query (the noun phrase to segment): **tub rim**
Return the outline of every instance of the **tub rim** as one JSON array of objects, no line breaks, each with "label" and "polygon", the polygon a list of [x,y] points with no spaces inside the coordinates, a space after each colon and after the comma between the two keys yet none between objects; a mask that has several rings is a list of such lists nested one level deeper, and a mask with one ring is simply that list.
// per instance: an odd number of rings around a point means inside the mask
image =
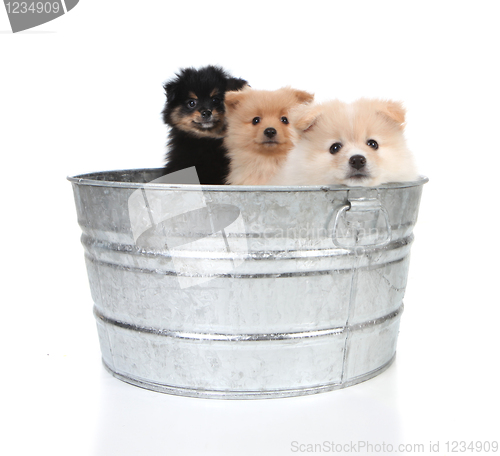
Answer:
[{"label": "tub rim", "polygon": [[247,185],[221,185],[203,184],[199,185],[189,184],[175,184],[144,182],[125,182],[114,180],[103,180],[95,177],[111,173],[151,172],[160,170],[163,168],[134,168],[130,169],[125,169],[102,171],[80,174],[73,176],[67,176],[67,180],[74,184],[88,186],[137,189],[160,190],[173,189],[189,191],[199,191],[201,186],[204,191],[235,192],[298,192],[343,191],[357,189],[394,189],[420,186],[430,181],[426,176],[420,175],[418,179],[414,181],[389,183],[382,184],[374,187],[352,186],[338,185],[324,186],[320,185],[296,186]]}]

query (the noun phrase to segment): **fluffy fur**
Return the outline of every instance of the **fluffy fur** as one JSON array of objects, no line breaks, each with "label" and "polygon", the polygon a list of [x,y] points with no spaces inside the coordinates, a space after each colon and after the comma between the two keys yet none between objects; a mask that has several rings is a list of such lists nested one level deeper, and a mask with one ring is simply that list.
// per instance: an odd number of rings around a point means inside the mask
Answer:
[{"label": "fluffy fur", "polygon": [[288,114],[291,109],[299,104],[307,103],[313,100],[313,95],[303,91],[286,87],[275,91],[257,90],[247,88],[239,92],[227,92],[226,97],[226,103],[228,126],[224,144],[227,148],[230,159],[230,171],[226,183],[240,185],[262,185],[267,184],[284,162],[288,153],[293,146],[293,138],[295,133],[288,120]]},{"label": "fluffy fur", "polygon": [[164,85],[166,96],[166,103],[162,113],[164,122],[171,127],[169,132],[168,143],[168,151],[166,157],[165,174],[195,166],[201,184],[223,184],[228,173],[229,160],[226,155],[223,143],[226,127],[224,99],[226,91],[236,91],[248,84],[245,80],[232,77],[221,68],[213,66],[208,66],[199,69],[189,68],[183,69],[171,80]]},{"label": "fluffy fur", "polygon": [[292,112],[290,121],[297,131],[300,138],[289,155],[283,167],[270,183],[274,185],[320,185],[375,186],[383,183],[415,180],[418,176],[411,152],[408,150],[404,134],[405,110],[400,102],[372,99],[360,99],[350,104],[335,100],[312,106],[299,107]]}]

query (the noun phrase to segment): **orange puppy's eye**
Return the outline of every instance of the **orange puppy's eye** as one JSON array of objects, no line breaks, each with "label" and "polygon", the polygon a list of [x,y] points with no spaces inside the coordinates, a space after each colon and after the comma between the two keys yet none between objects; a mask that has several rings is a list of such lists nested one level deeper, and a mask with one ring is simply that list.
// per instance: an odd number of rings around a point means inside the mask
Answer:
[{"label": "orange puppy's eye", "polygon": [[260,121],[260,117],[256,117],[252,119],[252,123],[253,125],[257,125]]},{"label": "orange puppy's eye", "polygon": [[369,139],[366,144],[370,147],[375,150],[377,150],[379,146],[377,142],[378,141],[372,140],[374,139]]},{"label": "orange puppy's eye", "polygon": [[290,123],[289,122],[286,116],[282,116],[280,120],[281,120],[282,123],[286,124]]}]

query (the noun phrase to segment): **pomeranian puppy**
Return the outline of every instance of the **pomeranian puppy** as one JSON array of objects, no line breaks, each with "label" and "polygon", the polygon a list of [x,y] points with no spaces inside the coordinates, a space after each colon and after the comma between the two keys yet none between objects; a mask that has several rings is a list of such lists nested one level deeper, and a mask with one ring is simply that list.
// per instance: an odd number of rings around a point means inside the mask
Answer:
[{"label": "pomeranian puppy", "polygon": [[291,114],[291,121],[300,136],[282,168],[272,181],[271,185],[319,185],[376,186],[383,183],[409,181],[417,179],[418,175],[411,153],[408,149],[404,135],[405,110],[400,102],[362,98],[350,104],[335,100],[312,106],[299,107]]},{"label": "pomeranian puppy", "polygon": [[168,150],[166,157],[165,174],[195,166],[201,184],[223,184],[228,174],[229,159],[223,146],[223,139],[226,129],[225,108],[224,101],[226,91],[237,91],[248,84],[245,80],[232,77],[220,67],[212,66],[207,66],[199,69],[189,68],[182,69],[172,80],[164,84],[166,99],[165,107],[162,113],[164,122],[171,127],[169,132],[168,143]]},{"label": "pomeranian puppy", "polygon": [[293,145],[294,130],[289,123],[288,114],[291,109],[299,104],[311,102],[314,96],[307,92],[286,87],[275,91],[257,90],[246,88],[239,92],[227,92],[226,97],[226,105],[228,126],[224,144],[227,149],[230,160],[229,173],[227,180],[227,184],[246,185],[266,185],[282,165]]}]

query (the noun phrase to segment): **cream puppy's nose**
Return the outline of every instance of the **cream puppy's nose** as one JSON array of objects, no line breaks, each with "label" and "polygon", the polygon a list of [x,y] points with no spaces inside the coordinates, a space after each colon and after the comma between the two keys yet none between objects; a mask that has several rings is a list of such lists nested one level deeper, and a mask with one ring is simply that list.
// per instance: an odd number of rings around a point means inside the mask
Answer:
[{"label": "cream puppy's nose", "polygon": [[354,168],[358,170],[362,169],[366,164],[366,160],[365,156],[358,154],[351,156],[349,160],[349,165]]}]

